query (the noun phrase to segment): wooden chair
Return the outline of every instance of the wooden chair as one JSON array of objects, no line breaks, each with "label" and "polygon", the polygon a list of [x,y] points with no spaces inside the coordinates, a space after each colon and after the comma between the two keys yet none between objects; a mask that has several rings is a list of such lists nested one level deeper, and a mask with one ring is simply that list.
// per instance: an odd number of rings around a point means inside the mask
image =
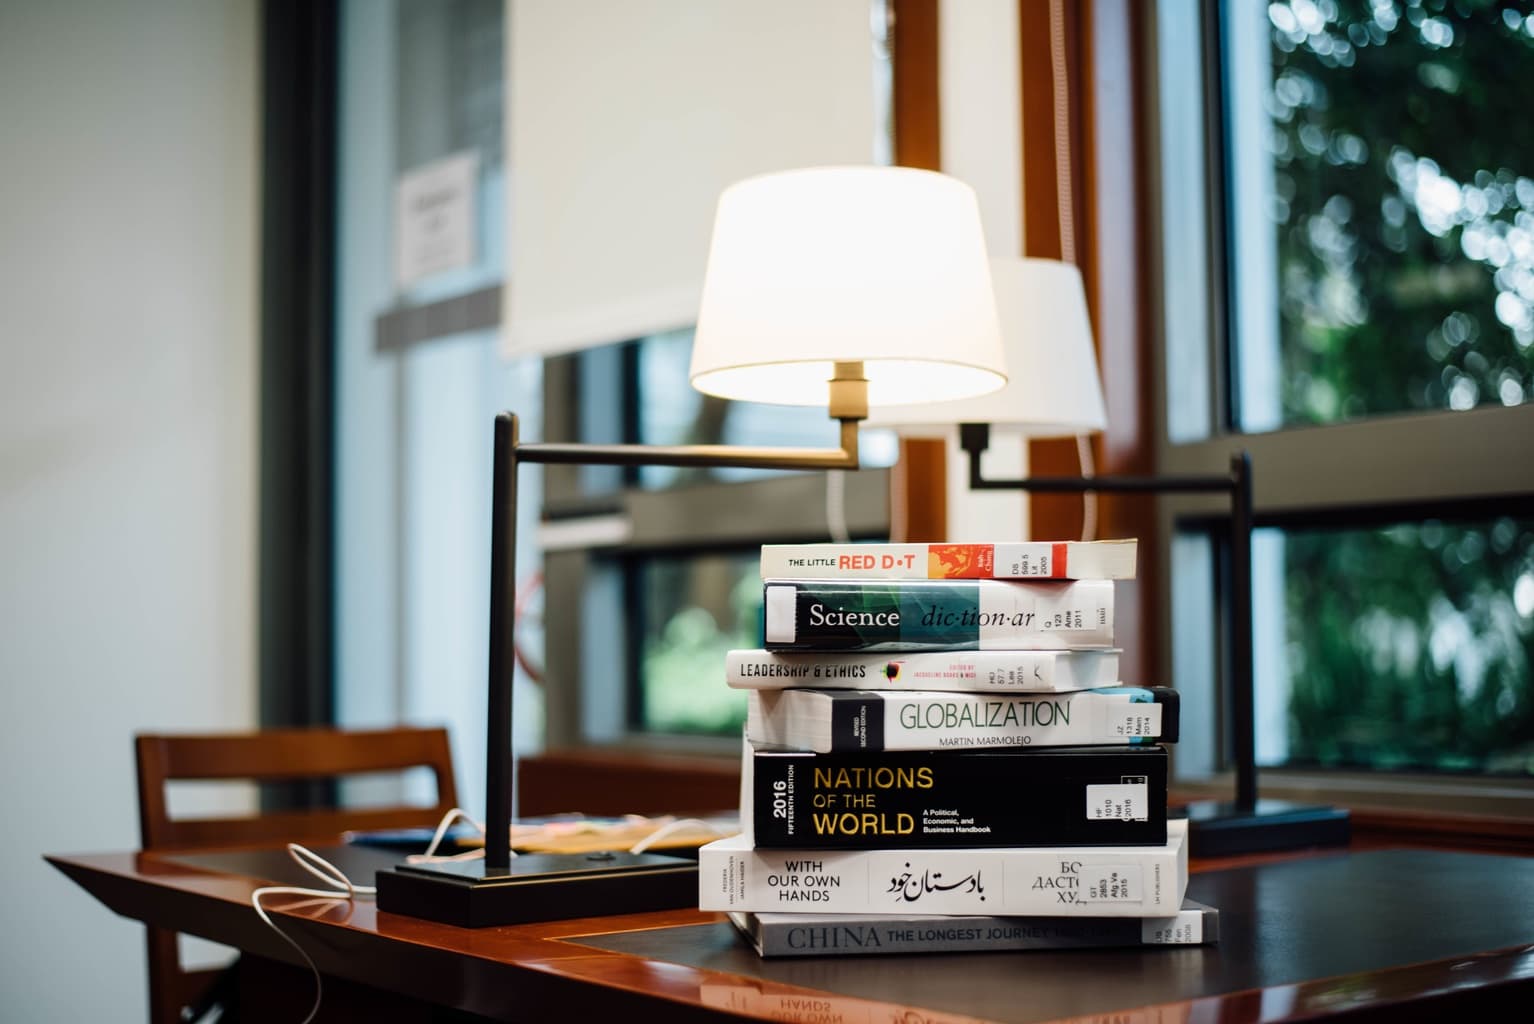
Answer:
[{"label": "wooden chair", "polygon": [[594,815],[641,814],[714,814],[731,811],[739,806],[741,769],[740,758],[661,754],[645,751],[590,749],[551,750],[518,760],[517,774],[519,814],[525,817],[576,811]]},{"label": "wooden chair", "polygon": [[[222,735],[138,735],[135,740],[141,843],[145,851],[203,849],[287,841],[333,845],[346,830],[434,826],[457,802],[448,733],[442,728],[401,728],[381,731],[343,731],[331,729],[293,729]],[[361,773],[396,772],[419,767],[430,768],[435,776],[437,800],[433,807],[399,806],[352,809],[334,807],[229,818],[170,818],[167,808],[166,783],[175,780],[239,780],[270,783],[336,779]],[[176,1024],[185,1019],[182,1009],[205,1007],[220,970],[185,971],[180,966],[175,932],[151,927],[147,929],[151,1024]]]}]

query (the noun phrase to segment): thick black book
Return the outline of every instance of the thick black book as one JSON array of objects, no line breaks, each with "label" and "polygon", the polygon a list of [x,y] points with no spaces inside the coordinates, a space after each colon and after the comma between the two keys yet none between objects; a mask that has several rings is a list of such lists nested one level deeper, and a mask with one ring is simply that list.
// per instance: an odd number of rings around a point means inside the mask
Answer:
[{"label": "thick black book", "polygon": [[1166,843],[1168,756],[1161,746],[1068,747],[969,751],[905,751],[824,754],[760,750],[746,743],[741,819],[757,848],[838,849],[1156,845]]}]

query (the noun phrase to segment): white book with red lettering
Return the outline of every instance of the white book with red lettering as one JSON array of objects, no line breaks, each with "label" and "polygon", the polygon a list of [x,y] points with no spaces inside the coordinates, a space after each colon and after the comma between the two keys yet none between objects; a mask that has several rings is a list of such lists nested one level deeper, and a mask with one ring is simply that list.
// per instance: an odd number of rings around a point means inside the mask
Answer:
[{"label": "white book with red lettering", "polygon": [[761,579],[771,579],[1085,579],[1132,579],[1135,575],[1137,540],[1131,539],[1093,541],[905,544],[873,543],[763,545],[761,553]]}]

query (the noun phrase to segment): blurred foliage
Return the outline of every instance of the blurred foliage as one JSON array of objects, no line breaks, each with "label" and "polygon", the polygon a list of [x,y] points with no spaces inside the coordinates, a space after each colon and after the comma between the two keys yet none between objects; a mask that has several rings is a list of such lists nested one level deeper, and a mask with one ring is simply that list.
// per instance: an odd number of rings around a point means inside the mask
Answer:
[{"label": "blurred foliage", "polygon": [[729,649],[760,647],[759,619],[762,596],[758,557],[754,554],[734,557],[705,556],[693,559],[650,559],[639,565],[644,593],[641,727],[648,732],[739,734],[745,720],[745,692],[724,685],[724,656]]},{"label": "blurred foliage", "polygon": [[[1271,208],[1277,236],[1282,414],[1288,425],[1315,424],[1386,413],[1521,404],[1534,389],[1534,134],[1526,130],[1534,65],[1534,24],[1529,4],[1497,0],[1290,0],[1268,4],[1274,76],[1267,96],[1274,175]],[[1504,519],[1484,524],[1417,523],[1378,531],[1291,533],[1286,541],[1290,759],[1324,764],[1534,774],[1534,522]]]},{"label": "blurred foliage", "polygon": [[1534,652],[1534,521],[1503,518],[1489,524],[1414,523],[1376,531],[1294,532],[1286,540],[1290,745],[1290,760],[1335,765],[1534,774],[1534,688],[1530,684]]},{"label": "blurred foliage", "polygon": [[[1388,413],[1520,404],[1534,391],[1534,133],[1526,129],[1534,67],[1534,19],[1529,4],[1497,0],[1290,0],[1268,4],[1274,76],[1267,96],[1274,175],[1271,208],[1278,250],[1282,410],[1287,425],[1317,424]],[[1289,760],[1331,765],[1534,774],[1534,520],[1501,519],[1486,524],[1413,523],[1382,530],[1292,532],[1285,544],[1290,695]],[[654,560],[645,564],[644,728],[666,731],[735,732],[744,714],[741,694],[721,684],[723,652],[733,646],[756,647],[760,585],[751,559]]]},{"label": "blurred foliage", "polygon": [[1526,3],[1491,0],[1294,0],[1269,4],[1274,78],[1268,94],[1274,174],[1272,208],[1278,238],[1283,416],[1291,424],[1324,422],[1404,410],[1466,408],[1485,402],[1518,405],[1534,388],[1534,138],[1527,130],[1530,82],[1534,80],[1534,26]]}]

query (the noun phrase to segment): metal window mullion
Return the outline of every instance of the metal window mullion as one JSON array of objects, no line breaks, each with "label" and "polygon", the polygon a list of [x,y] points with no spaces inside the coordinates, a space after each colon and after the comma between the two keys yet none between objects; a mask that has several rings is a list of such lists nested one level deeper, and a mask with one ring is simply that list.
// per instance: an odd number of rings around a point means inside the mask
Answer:
[{"label": "metal window mullion", "polygon": [[1231,449],[1244,446],[1253,456],[1256,511],[1259,517],[1283,512],[1336,510],[1354,506],[1427,506],[1470,498],[1520,498],[1534,495],[1534,404],[1511,407],[1480,408],[1461,412],[1407,414],[1258,434],[1224,436],[1197,443],[1164,446],[1160,469],[1170,473],[1216,472],[1227,463]]}]

